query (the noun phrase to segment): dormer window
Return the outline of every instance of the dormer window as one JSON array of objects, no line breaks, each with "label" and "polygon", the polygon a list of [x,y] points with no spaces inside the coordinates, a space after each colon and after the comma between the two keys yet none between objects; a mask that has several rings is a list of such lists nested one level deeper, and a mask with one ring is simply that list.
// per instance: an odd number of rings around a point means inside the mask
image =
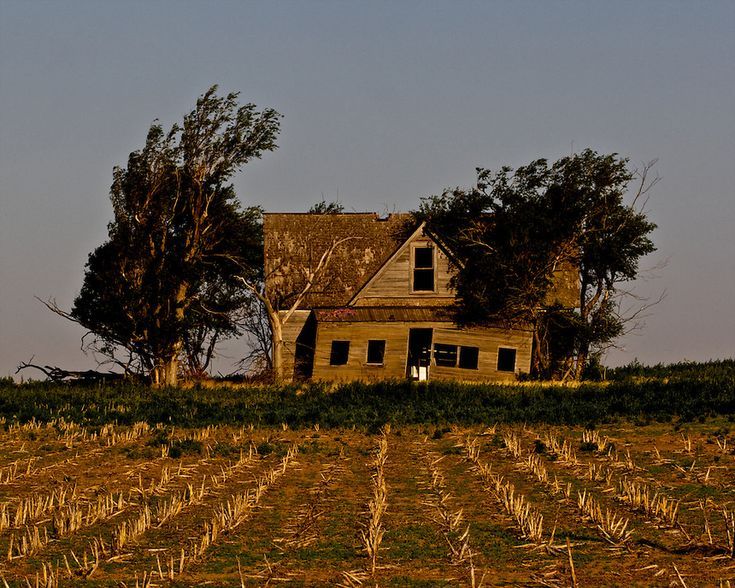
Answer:
[{"label": "dormer window", "polygon": [[413,292],[433,292],[435,288],[434,248],[430,246],[418,246],[413,249]]}]

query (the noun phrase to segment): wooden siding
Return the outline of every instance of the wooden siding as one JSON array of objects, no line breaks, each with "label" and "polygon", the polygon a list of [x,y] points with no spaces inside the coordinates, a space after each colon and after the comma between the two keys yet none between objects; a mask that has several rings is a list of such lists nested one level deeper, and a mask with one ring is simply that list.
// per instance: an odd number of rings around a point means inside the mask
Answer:
[{"label": "wooden siding", "polygon": [[[479,347],[478,370],[436,366],[433,361],[430,370],[430,379],[447,379],[471,381],[506,381],[515,379],[515,373],[497,371],[498,347],[509,347],[517,350],[516,363],[516,373],[530,371],[532,336],[530,331],[487,328],[461,329],[450,325],[435,322],[355,323],[322,323],[318,324],[313,376],[314,380],[342,381],[359,380],[401,379],[405,378],[409,329],[416,328],[434,328],[433,343]],[[329,366],[332,340],[350,340],[348,364],[341,366]],[[367,365],[367,346],[370,339],[386,340],[384,366]]]},{"label": "wooden siding", "polygon": [[[354,306],[433,306],[451,304],[454,298],[454,294],[449,285],[451,277],[450,263],[447,255],[428,237],[418,233],[413,239],[406,242],[392,259],[388,261],[355,298],[353,302]],[[432,245],[434,249],[435,281],[435,288],[433,292],[412,292],[413,265],[412,260],[414,247]]]}]

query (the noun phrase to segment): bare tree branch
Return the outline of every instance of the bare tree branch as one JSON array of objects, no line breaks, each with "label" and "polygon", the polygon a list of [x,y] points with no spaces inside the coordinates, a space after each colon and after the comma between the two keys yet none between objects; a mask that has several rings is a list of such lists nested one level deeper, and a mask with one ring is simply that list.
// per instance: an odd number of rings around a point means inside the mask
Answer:
[{"label": "bare tree branch", "polygon": [[35,369],[42,372],[47,378],[55,382],[72,381],[80,381],[117,380],[125,378],[125,375],[117,372],[101,372],[93,370],[73,371],[60,368],[56,366],[44,366],[32,363],[34,356],[29,361],[20,363],[15,372],[15,375],[26,369]]}]

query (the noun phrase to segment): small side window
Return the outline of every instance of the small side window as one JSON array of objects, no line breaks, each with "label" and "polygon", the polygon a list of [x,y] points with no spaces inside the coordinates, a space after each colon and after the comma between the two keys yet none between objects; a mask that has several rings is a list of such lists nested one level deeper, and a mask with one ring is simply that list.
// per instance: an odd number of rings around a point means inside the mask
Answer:
[{"label": "small side window", "polygon": [[369,340],[367,350],[367,364],[374,365],[384,365],[384,359],[386,340]]},{"label": "small side window", "polygon": [[499,347],[498,350],[497,370],[505,372],[515,372],[516,356],[516,349]]},{"label": "small side window", "polygon": [[459,361],[459,367],[463,369],[470,369],[474,370],[478,369],[479,349],[478,347],[473,347],[463,346],[460,348]]},{"label": "small side window", "polygon": [[330,357],[330,365],[336,366],[341,365],[347,365],[349,356],[350,341],[342,341],[336,340],[332,341]]},{"label": "small side window", "polygon": [[438,343],[434,345],[434,358],[436,366],[452,367],[456,367],[457,363],[457,346]]}]

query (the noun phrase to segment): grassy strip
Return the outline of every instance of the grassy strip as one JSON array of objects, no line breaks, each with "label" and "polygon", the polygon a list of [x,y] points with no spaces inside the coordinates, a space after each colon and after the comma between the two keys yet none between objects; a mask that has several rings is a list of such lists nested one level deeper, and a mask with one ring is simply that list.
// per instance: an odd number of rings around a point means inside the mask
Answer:
[{"label": "grassy strip", "polygon": [[339,386],[319,385],[271,387],[160,389],[129,385],[83,386],[34,383],[19,385],[0,383],[0,415],[9,422],[46,421],[60,417],[90,426],[113,422],[124,424],[140,421],[196,427],[219,423],[253,424],[275,426],[285,423],[293,428],[319,425],[325,427],[358,427],[376,431],[385,423],[402,424],[453,423],[467,425],[492,422],[540,422],[570,425],[609,422],[618,418],[665,421],[675,418],[687,421],[712,416],[735,415],[735,360],[700,364],[700,369],[674,370],[665,378],[636,375],[604,383],[585,383],[576,387],[527,383],[523,385],[469,384],[435,381],[424,385],[402,381],[389,381],[371,384],[356,382]]}]

